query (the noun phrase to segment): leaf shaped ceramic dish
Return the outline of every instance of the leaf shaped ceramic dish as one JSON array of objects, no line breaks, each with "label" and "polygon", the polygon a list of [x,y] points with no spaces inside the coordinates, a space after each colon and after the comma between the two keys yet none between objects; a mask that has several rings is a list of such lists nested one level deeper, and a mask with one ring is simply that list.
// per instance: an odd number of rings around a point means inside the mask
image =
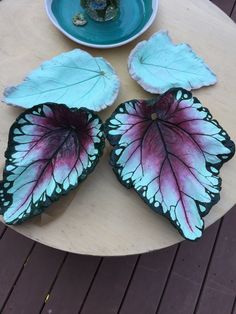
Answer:
[{"label": "leaf shaped ceramic dish", "polygon": [[45,207],[47,207],[61,196],[73,189],[90,174],[95,167],[103,151],[104,145],[103,127],[102,122],[97,115],[86,109],[69,109],[64,105],[60,105],[48,103],[36,106],[20,115],[10,130],[8,146],[6,153],[6,163],[1,184],[0,193],[0,207],[3,214],[4,220],[7,224],[18,224],[32,217],[41,213]]},{"label": "leaf shaped ceramic dish", "polygon": [[39,68],[35,70],[26,77],[22,83],[15,87],[7,88],[4,93],[4,102],[26,108],[30,108],[40,103],[50,102],[59,103],[64,103],[71,108],[79,108],[84,107],[95,111],[99,111],[113,104],[117,97],[119,92],[120,84],[118,77],[111,65],[104,58],[94,58],[88,53],[80,49],[76,49],[69,52],[61,54],[48,61],[44,62]]},{"label": "leaf shaped ceramic dish", "polygon": [[172,89],[157,99],[148,101],[140,100],[131,100],[120,105],[106,123],[105,130],[109,141],[114,147],[111,156],[111,163],[115,173],[122,184],[128,188],[134,188],[142,199],[155,211],[167,217],[185,238],[194,240],[202,236],[204,225],[202,217],[206,215],[214,204],[218,202],[220,197],[221,183],[219,171],[222,165],[234,155],[235,147],[228,135],[212,117],[209,111],[201,105],[198,99],[192,97],[191,93],[183,89]]},{"label": "leaf shaped ceramic dish", "polygon": [[162,31],[154,34],[148,41],[144,41],[138,44],[132,51],[129,57],[128,66],[131,77],[135,80],[148,92],[160,94],[166,92],[168,89],[176,87],[181,87],[188,90],[197,89],[203,86],[207,86],[215,84],[217,80],[216,76],[204,62],[201,58],[197,56],[190,46],[186,44],[181,44],[175,45],[169,36],[167,31]]}]

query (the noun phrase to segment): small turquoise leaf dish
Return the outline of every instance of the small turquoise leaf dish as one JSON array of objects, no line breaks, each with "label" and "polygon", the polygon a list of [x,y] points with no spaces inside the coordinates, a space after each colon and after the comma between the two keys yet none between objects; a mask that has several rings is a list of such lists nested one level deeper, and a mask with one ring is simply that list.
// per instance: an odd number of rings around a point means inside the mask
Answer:
[{"label": "small turquoise leaf dish", "polygon": [[50,102],[57,103],[64,103],[71,108],[85,108],[96,111],[99,111],[113,104],[118,96],[120,85],[119,79],[116,73],[110,64],[104,59],[100,57],[95,58],[88,53],[79,49],[74,50],[61,54],[48,61],[44,62],[41,66],[29,74],[22,83],[14,87],[7,88],[4,93],[4,102],[10,104],[26,108],[30,108],[40,103]]},{"label": "small turquoise leaf dish", "polygon": [[0,209],[6,224],[19,224],[34,216],[41,214],[45,208],[71,190],[76,188],[93,170],[97,164],[104,148],[104,135],[102,122],[96,114],[87,109],[69,109],[67,106],[50,103],[46,103],[27,110],[19,116],[10,129],[8,145],[5,155],[6,161],[3,173],[3,180],[0,185]]},{"label": "small turquoise leaf dish", "polygon": [[187,90],[197,89],[205,86],[214,85],[217,81],[216,76],[204,62],[192,49],[188,44],[181,44],[175,45],[169,36],[167,31],[161,31],[154,34],[148,41],[144,41],[138,44],[132,51],[129,57],[128,64],[129,72],[132,78],[138,82],[146,91],[156,94],[161,94],[165,92],[170,88],[181,87]]},{"label": "small turquoise leaf dish", "polygon": [[120,105],[106,122],[105,131],[107,137],[113,148],[110,158],[110,162],[119,181],[127,188],[133,188],[144,201],[156,212],[167,217],[170,221],[186,239],[195,240],[201,237],[204,229],[204,223],[203,218],[220,199],[221,181],[219,174],[220,169],[225,162],[232,158],[235,152],[235,146],[227,133],[212,116],[208,110],[202,106],[199,100],[188,91],[177,87],[168,91],[157,99],[149,100],[130,100]]},{"label": "small turquoise leaf dish", "polygon": [[[132,41],[143,33],[151,26],[155,19],[158,11],[159,0],[123,0],[119,1],[119,15],[115,18],[109,21],[103,22],[99,22],[92,19],[85,11],[83,6],[79,0],[45,0],[45,6],[48,17],[55,27],[66,36],[78,44],[95,48],[108,49],[124,45]],[[78,13],[83,14],[87,23],[83,26],[79,27],[73,24],[72,19]]]}]

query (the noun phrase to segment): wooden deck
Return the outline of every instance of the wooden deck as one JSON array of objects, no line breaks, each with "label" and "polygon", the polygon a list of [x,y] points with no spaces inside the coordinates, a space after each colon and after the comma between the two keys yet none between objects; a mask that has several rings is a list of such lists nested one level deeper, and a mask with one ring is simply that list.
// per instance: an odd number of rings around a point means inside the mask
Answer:
[{"label": "wooden deck", "polygon": [[[83,256],[71,254],[52,249],[27,239],[1,224],[0,225],[0,256],[1,260],[0,275],[0,313],[7,314],[73,314],[77,313],[88,314],[189,314],[236,314],[236,205],[223,219],[209,228],[202,239],[196,243],[185,242],[170,248],[152,253],[136,256],[112,258],[106,258]],[[215,0],[214,2],[236,21],[236,0]]]}]

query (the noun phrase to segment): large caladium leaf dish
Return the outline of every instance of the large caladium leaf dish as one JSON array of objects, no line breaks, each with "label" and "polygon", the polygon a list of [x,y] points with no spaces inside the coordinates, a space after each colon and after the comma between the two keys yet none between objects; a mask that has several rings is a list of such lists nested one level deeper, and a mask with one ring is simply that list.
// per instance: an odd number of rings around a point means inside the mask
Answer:
[{"label": "large caladium leaf dish", "polygon": [[120,84],[118,76],[112,67],[104,58],[98,57],[94,57],[88,53],[80,49],[76,49],[56,56],[52,59],[41,64],[41,66],[26,76],[23,82],[16,86],[7,88],[4,93],[5,97],[3,101],[8,104],[19,106],[25,108],[30,108],[40,103],[50,102],[66,104],[70,108],[79,108],[83,107],[95,111],[99,111],[113,104],[117,97],[119,92]]},{"label": "large caladium leaf dish", "polygon": [[104,148],[104,139],[103,126],[101,121],[97,115],[87,109],[69,109],[64,105],[46,103],[27,110],[22,114],[18,118],[12,126],[10,130],[8,146],[7,150],[5,154],[6,160],[0,191],[0,208],[4,219],[7,224],[17,224],[22,222],[33,216],[40,214],[46,206],[47,207],[61,196],[78,186],[96,166]]},{"label": "large caladium leaf dish", "polygon": [[167,31],[161,31],[154,34],[148,41],[144,41],[140,43],[134,48],[130,54],[128,64],[130,76],[135,80],[147,91],[156,94],[161,94],[174,87],[181,87],[188,90],[197,89],[203,86],[207,86],[215,84],[217,80],[216,76],[204,61],[192,49],[188,44],[181,44],[175,45],[169,36]]},{"label": "large caladium leaf dish", "polygon": [[204,225],[202,217],[206,215],[214,204],[218,202],[221,188],[221,180],[219,176],[219,171],[222,165],[234,155],[235,147],[228,135],[211,115],[209,111],[201,105],[198,99],[194,98],[190,92],[180,88],[170,90],[155,100],[146,101],[142,100],[132,100],[121,104],[106,123],[105,129],[108,139],[114,148],[111,154],[111,163],[116,174],[121,183],[128,188],[134,188],[143,200],[155,211],[167,217],[185,238],[194,240],[202,236]]}]

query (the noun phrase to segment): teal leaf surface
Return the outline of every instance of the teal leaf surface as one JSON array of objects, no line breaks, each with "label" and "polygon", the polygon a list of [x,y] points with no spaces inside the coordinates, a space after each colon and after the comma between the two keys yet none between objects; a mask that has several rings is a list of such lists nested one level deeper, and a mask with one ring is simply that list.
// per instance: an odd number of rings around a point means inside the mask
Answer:
[{"label": "teal leaf surface", "polygon": [[129,57],[128,66],[131,77],[135,80],[148,92],[159,94],[166,92],[169,88],[181,87],[187,90],[197,89],[203,86],[207,86],[215,84],[217,80],[216,76],[204,62],[201,58],[197,56],[190,46],[186,44],[174,44],[166,31],[162,31],[154,34],[148,41],[144,41],[140,43],[134,48]]},{"label": "teal leaf surface", "polygon": [[41,214],[46,206],[47,207],[61,196],[67,194],[70,190],[74,189],[90,174],[97,164],[104,148],[104,135],[102,122],[96,114],[87,109],[70,109],[64,105],[58,104],[46,103],[27,110],[19,116],[10,129],[8,147],[5,154],[6,162],[3,174],[3,180],[0,185],[0,210],[3,215],[4,221],[8,224],[19,224],[33,216]]},{"label": "teal leaf surface", "polygon": [[71,108],[87,108],[95,111],[99,111],[113,104],[117,97],[119,92],[120,84],[118,77],[111,65],[104,59],[100,57],[94,58],[88,53],[79,49],[74,50],[61,54],[48,61],[44,62],[42,65],[27,76],[22,83],[14,87],[7,88],[4,93],[4,102],[10,104],[26,108],[30,108],[38,104],[48,102],[59,103],[64,103]]},{"label": "teal leaf surface", "polygon": [[179,88],[170,90],[156,99],[150,100],[132,100],[121,104],[107,121],[105,127],[105,132],[109,141],[113,147],[110,161],[114,171],[120,181],[125,187],[134,189],[138,194],[152,209],[168,218],[184,237],[190,240],[195,240],[201,237],[204,227],[203,218],[220,199],[221,181],[219,172],[224,163],[231,159],[235,152],[235,146],[227,133],[212,116],[191,93],[183,89]]}]

